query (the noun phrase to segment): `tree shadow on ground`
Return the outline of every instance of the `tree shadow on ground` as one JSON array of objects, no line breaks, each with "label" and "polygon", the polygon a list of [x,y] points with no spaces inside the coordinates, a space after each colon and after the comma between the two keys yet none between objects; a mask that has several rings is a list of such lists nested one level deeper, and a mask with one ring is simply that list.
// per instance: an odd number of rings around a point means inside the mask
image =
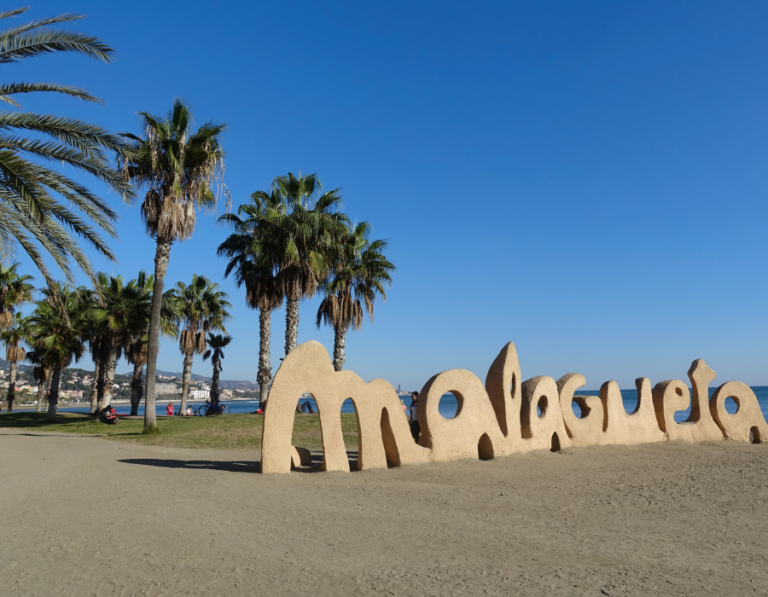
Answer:
[{"label": "tree shadow on ground", "polygon": [[182,460],[160,459],[142,458],[140,459],[126,459],[117,461],[121,463],[168,468],[179,468],[195,470],[214,470],[232,472],[260,472],[262,464],[258,461],[219,461],[197,460]]},{"label": "tree shadow on ground", "polygon": [[38,427],[42,428],[53,425],[61,426],[64,425],[81,425],[88,422],[93,422],[94,418],[90,414],[76,415],[68,413],[67,416],[59,416],[55,422],[50,422],[46,420],[46,412],[31,412],[27,411],[23,412],[3,413],[0,417],[0,428],[34,428]]},{"label": "tree shadow on ground", "polygon": [[28,433],[17,433],[9,434],[11,433],[3,434],[2,432],[2,428],[0,428],[0,435],[10,436],[35,437],[47,437],[68,438],[97,439],[101,439],[103,436],[84,434],[77,434],[62,432],[51,434],[34,432]]}]

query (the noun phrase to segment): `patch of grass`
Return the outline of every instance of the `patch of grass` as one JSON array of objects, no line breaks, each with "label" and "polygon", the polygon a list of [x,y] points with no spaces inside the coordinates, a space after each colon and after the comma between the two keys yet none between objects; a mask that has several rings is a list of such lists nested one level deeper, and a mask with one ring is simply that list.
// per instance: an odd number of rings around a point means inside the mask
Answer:
[{"label": "patch of grass", "polygon": [[[109,440],[170,447],[220,449],[261,449],[263,415],[239,414],[208,417],[173,417],[158,420],[158,433],[144,434],[143,420],[122,420],[116,425],[107,425],[99,422],[87,415],[72,413],[60,413],[55,424],[45,421],[45,413],[30,412],[0,413],[0,428],[13,428],[40,431],[71,433],[97,436]],[[296,414],[292,441],[294,445],[313,450],[322,449],[318,415]],[[355,414],[341,414],[342,431],[347,449],[358,450],[358,429]]]}]

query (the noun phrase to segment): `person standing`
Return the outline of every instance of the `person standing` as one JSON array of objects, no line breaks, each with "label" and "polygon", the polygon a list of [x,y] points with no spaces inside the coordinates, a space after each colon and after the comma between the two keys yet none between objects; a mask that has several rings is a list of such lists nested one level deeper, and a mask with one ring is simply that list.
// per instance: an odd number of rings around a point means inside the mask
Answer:
[{"label": "person standing", "polygon": [[417,408],[419,395],[419,392],[415,391],[412,394],[412,401],[410,407],[410,427],[413,438],[418,443],[420,432],[420,426],[418,420]]},{"label": "person standing", "polygon": [[173,416],[174,414],[174,407],[172,403],[169,403],[166,409],[167,416]]}]

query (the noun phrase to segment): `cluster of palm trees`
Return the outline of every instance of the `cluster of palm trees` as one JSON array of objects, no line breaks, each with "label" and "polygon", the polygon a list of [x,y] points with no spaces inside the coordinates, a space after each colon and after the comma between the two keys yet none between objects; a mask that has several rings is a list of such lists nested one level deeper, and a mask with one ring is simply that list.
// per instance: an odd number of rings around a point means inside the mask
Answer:
[{"label": "cluster of palm trees", "polygon": [[297,345],[300,300],[322,292],[323,298],[316,316],[317,327],[324,321],[334,329],[334,367],[341,371],[345,360],[345,337],[350,328],[360,329],[365,310],[373,320],[375,296],[386,297],[384,285],[390,283],[394,266],[383,256],[386,240],[369,241],[370,225],[366,222],[353,224],[341,210],[341,197],[337,189],[320,194],[321,185],[316,175],[297,176],[291,173],[274,179],[269,192],[258,191],[234,213],[222,215],[218,221],[231,225],[235,231],[219,246],[218,253],[228,259],[224,277],[233,274],[238,287],[245,287],[247,306],[260,311],[260,344],[258,377],[262,402],[266,402],[268,385],[271,380],[270,347],[271,312],[285,302],[286,323],[285,350],[286,357]]},{"label": "cluster of palm trees", "polygon": [[[211,332],[224,329],[230,305],[218,287],[202,276],[165,293],[165,280],[172,244],[192,237],[199,208],[213,208],[223,193],[224,155],[222,137],[227,125],[209,122],[194,130],[192,111],[187,103],[177,99],[166,117],[140,112],[141,133],[115,135],[80,120],[13,111],[0,112],[0,211],[0,254],[11,257],[19,245],[39,268],[47,286],[28,322],[13,312],[29,298],[0,309],[0,325],[9,336],[5,346],[14,346],[12,331],[29,324],[34,331],[20,338],[7,356],[23,354],[22,338],[29,338],[33,351],[25,356],[36,364],[36,378],[50,385],[49,413],[55,414],[61,370],[90,349],[98,373],[92,400],[94,411],[109,404],[116,362],[123,353],[134,367],[132,403],[137,409],[141,394],[141,370],[146,363],[145,432],[156,432],[155,383],[160,334],[178,335],[184,362],[182,405],[184,409],[194,353],[211,356],[217,381],[224,347],[232,339]],[[247,306],[259,310],[260,340],[258,375],[263,403],[271,380],[270,347],[271,313],[285,302],[286,322],[285,355],[297,346],[300,301],[320,292],[323,298],[315,319],[318,326],[325,321],[335,329],[334,364],[337,370],[343,368],[347,330],[361,327],[365,311],[372,319],[376,296],[384,298],[394,267],[384,256],[385,240],[369,240],[371,228],[367,222],[353,223],[343,212],[339,190],[324,192],[316,175],[289,174],[275,178],[267,191],[258,191],[235,212],[219,219],[233,230],[217,251],[228,260],[224,276],[234,275],[238,287],[245,287]],[[40,163],[39,159],[61,162],[100,179],[129,203],[144,190],[141,214],[147,233],[156,243],[154,275],[142,274],[130,281],[94,273],[77,239],[109,259],[115,259],[98,231],[114,236],[115,211],[83,185]],[[22,24],[0,32],[0,65],[53,52],[75,52],[109,63],[115,52],[98,38],[48,27],[77,19],[79,15],[66,14]],[[33,92],[60,93],[91,102],[101,101],[81,89],[48,83],[9,83],[0,85],[0,100],[19,109],[13,96]],[[74,287],[70,259],[90,278],[93,288]],[[48,254],[67,277],[67,284],[54,281],[43,259]],[[26,9],[0,12],[0,20],[21,15]],[[107,151],[116,154],[117,167],[109,165]],[[35,132],[35,138],[23,137],[25,131]]]},{"label": "cluster of palm trees", "polygon": [[[94,288],[76,287],[60,283],[41,289],[42,299],[33,303],[34,288],[28,276],[19,276],[16,263],[10,267],[0,266],[0,328],[0,337],[6,346],[6,360],[10,363],[9,386],[6,400],[10,411],[13,406],[18,363],[26,359],[34,365],[34,377],[38,384],[38,412],[47,396],[49,420],[55,419],[62,371],[89,351],[95,366],[90,395],[90,411],[95,413],[110,405],[117,362],[123,354],[134,367],[131,388],[131,413],[136,415],[143,395],[143,370],[147,357],[147,334],[154,280],[143,272],[127,283],[121,277],[98,273]],[[216,284],[195,275],[189,287],[181,282],[163,295],[161,325],[164,335],[181,338],[179,345],[184,357],[184,402],[187,394],[193,354],[205,352],[209,345],[215,350],[227,345],[231,338],[213,334],[208,330],[220,329],[228,316],[226,294],[218,290]],[[35,304],[32,313],[25,317],[18,311],[26,302]],[[218,383],[212,389],[213,400],[218,401]],[[220,351],[215,365],[220,370]],[[33,348],[26,353],[24,344]]]}]

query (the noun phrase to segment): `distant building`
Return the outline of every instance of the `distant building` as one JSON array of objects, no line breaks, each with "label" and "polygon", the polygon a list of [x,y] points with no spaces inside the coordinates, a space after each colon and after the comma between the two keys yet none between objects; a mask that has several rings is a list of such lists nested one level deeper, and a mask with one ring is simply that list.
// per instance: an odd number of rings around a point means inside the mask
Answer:
[{"label": "distant building", "polygon": [[162,383],[160,384],[156,384],[155,389],[156,394],[172,394],[179,393],[180,390],[176,384],[168,383]]},{"label": "distant building", "polygon": [[200,400],[206,400],[210,398],[210,390],[195,389],[190,391],[189,394],[191,399]]}]

